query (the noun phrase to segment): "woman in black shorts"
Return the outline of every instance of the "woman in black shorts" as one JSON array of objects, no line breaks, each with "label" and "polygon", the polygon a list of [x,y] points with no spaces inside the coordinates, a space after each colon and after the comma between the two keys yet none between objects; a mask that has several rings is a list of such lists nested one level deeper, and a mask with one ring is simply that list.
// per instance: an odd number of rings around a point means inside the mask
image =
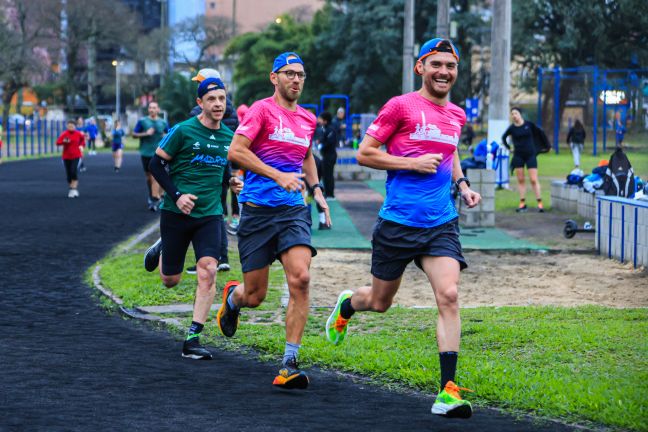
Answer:
[{"label": "woman in black shorts", "polygon": [[520,202],[516,212],[523,212],[527,211],[527,206],[525,201],[526,189],[524,170],[525,165],[528,172],[530,182],[535,194],[537,200],[539,212],[544,212],[541,196],[541,188],[538,179],[538,175],[537,152],[535,142],[535,137],[538,133],[539,128],[531,122],[524,119],[520,109],[514,106],[511,110],[512,123],[507,129],[502,137],[503,144],[509,149],[511,148],[507,141],[507,137],[511,135],[514,146],[514,153],[511,163],[511,169],[514,170],[518,181],[518,189],[520,196]]}]

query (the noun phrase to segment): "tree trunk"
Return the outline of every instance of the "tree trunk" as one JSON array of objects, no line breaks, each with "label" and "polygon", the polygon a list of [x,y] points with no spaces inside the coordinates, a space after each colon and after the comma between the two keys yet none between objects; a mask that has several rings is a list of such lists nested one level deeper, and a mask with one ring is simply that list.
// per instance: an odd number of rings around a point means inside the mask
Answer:
[{"label": "tree trunk", "polygon": [[91,34],[88,40],[88,45],[87,49],[88,57],[88,72],[87,95],[88,110],[90,116],[96,116],[96,62],[96,46],[97,22],[93,15],[91,19]]}]

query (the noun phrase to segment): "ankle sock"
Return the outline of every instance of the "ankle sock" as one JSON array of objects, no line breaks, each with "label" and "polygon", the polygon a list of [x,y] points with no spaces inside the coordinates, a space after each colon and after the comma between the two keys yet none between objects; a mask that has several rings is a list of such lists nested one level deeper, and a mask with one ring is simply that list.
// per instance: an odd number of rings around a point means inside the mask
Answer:
[{"label": "ankle sock", "polygon": [[319,223],[324,224],[326,223],[326,216],[324,212],[320,212],[322,213],[319,213]]},{"label": "ankle sock", "polygon": [[204,327],[204,324],[199,323],[193,320],[189,328],[188,333],[186,340],[189,340],[198,337]]},{"label": "ankle sock", "polygon": [[232,289],[229,294],[227,298],[227,303],[230,308],[234,310],[238,310],[240,308],[234,303],[233,298],[233,293],[234,289]]},{"label": "ankle sock", "polygon": [[283,364],[285,364],[292,357],[296,358],[297,360],[298,353],[300,346],[300,344],[296,344],[288,342],[286,342],[285,347],[285,349],[283,359]]}]

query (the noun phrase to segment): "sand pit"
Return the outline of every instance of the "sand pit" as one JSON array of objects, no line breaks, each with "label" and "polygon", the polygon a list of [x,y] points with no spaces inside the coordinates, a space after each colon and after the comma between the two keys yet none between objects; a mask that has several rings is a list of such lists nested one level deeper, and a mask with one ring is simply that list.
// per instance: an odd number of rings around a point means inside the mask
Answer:
[{"label": "sand pit", "polygon": [[[518,306],[539,305],[572,306],[590,304],[620,308],[648,306],[648,272],[643,269],[633,269],[631,265],[592,255],[576,254],[556,254],[538,255],[471,252],[465,255],[470,267],[462,273],[460,285],[460,299],[462,307],[492,306]],[[370,283],[370,252],[357,251],[320,250],[311,267],[311,304],[315,306],[332,306],[340,291],[348,288],[353,289]],[[434,296],[424,273],[412,263],[408,267],[394,302],[403,306],[435,306]]]}]

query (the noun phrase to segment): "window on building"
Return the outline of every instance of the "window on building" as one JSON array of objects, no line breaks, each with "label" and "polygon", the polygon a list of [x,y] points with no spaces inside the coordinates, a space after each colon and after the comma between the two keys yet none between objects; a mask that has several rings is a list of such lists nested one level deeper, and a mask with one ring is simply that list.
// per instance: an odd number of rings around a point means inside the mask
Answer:
[{"label": "window on building", "polygon": [[210,9],[215,9],[216,7],[216,2],[210,2]]}]

